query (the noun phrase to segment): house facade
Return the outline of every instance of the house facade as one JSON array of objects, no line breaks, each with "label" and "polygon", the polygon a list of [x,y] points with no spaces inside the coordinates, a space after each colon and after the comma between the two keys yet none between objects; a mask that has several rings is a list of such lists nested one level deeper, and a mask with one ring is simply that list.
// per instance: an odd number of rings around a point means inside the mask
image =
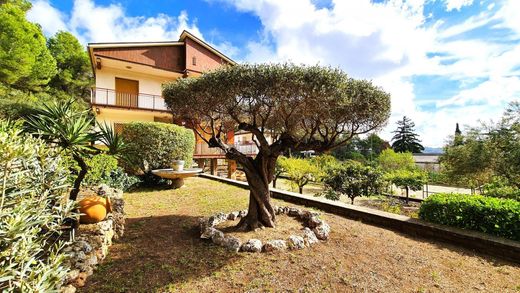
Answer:
[{"label": "house facade", "polygon": [[[234,61],[187,31],[183,31],[178,41],[166,42],[135,42],[113,43],[89,43],[88,48],[91,63],[95,78],[95,85],[92,89],[91,100],[91,106],[98,122],[110,124],[116,132],[122,131],[124,124],[134,121],[151,121],[167,123],[179,122],[168,110],[162,96],[162,85],[180,78],[196,77],[207,71],[216,69],[222,66],[231,66],[236,64]],[[194,153],[194,157],[202,166],[209,158],[212,172],[216,169],[218,159],[225,158],[222,153],[214,149],[209,149],[200,138],[196,137],[197,144]],[[236,166],[233,162],[228,162],[227,166]]]}]

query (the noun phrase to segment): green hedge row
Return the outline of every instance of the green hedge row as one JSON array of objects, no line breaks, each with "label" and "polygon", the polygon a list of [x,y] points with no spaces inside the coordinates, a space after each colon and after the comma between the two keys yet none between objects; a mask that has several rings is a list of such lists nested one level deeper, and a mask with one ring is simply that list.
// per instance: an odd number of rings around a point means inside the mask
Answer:
[{"label": "green hedge row", "polygon": [[520,240],[520,202],[514,200],[488,197],[477,195],[453,194],[436,194],[427,198],[421,205],[419,213],[419,217],[427,221],[456,227],[479,231],[515,240]]},{"label": "green hedge row", "polygon": [[191,166],[193,154],[195,147],[195,139],[193,131],[184,127],[178,125],[155,122],[133,122],[124,125],[122,135],[127,146],[124,157],[124,163],[127,170],[138,173],[146,171],[148,169],[170,168],[171,164],[173,160],[184,160],[187,167]]}]

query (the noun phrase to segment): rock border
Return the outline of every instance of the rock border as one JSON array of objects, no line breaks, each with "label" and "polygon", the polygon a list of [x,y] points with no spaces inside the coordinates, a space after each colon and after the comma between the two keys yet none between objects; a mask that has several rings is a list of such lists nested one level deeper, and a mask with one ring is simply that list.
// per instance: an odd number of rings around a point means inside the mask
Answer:
[{"label": "rock border", "polygon": [[199,220],[201,239],[209,239],[215,244],[235,252],[265,252],[289,250],[297,250],[312,246],[322,240],[327,240],[330,233],[330,226],[320,218],[320,214],[316,212],[304,210],[294,207],[284,207],[274,206],[274,210],[276,215],[284,214],[297,219],[305,225],[301,235],[291,235],[285,240],[281,239],[269,240],[264,243],[258,239],[250,239],[243,243],[238,238],[227,235],[214,227],[226,221],[233,221],[239,218],[244,218],[247,214],[247,210],[237,211],[229,213],[219,213],[208,218],[200,218]]},{"label": "rock border", "polygon": [[92,275],[98,264],[105,259],[112,244],[113,240],[119,240],[124,234],[125,219],[124,206],[125,204],[122,191],[103,184],[97,187],[81,190],[79,195],[79,199],[92,194],[104,195],[110,198],[112,210],[103,221],[92,224],[80,224],[75,237],[71,242],[64,250],[68,260],[64,264],[69,270],[64,280],[60,293],[75,293],[76,289],[84,286],[88,277]]}]

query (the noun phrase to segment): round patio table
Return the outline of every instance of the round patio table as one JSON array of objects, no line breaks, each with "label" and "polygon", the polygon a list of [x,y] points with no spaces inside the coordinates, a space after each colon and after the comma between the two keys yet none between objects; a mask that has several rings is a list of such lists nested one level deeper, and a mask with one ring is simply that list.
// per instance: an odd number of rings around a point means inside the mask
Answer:
[{"label": "round patio table", "polygon": [[162,178],[167,179],[172,181],[171,187],[174,188],[179,188],[184,185],[184,178],[191,177],[192,177],[203,171],[201,168],[187,168],[181,171],[175,171],[172,169],[162,169],[152,170],[152,174],[153,174]]}]

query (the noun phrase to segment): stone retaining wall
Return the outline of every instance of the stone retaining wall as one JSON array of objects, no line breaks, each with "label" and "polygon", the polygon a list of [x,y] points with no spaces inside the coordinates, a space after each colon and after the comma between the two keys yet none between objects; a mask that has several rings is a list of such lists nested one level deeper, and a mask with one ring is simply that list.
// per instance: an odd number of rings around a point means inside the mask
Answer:
[{"label": "stone retaining wall", "polygon": [[107,215],[106,219],[98,223],[92,224],[80,224],[73,242],[65,250],[68,256],[68,260],[66,264],[70,268],[61,291],[67,293],[71,293],[75,292],[77,288],[85,286],[86,278],[92,275],[97,265],[107,256],[109,247],[112,245],[112,241],[118,239],[123,236],[125,220],[124,215],[124,203],[122,191],[103,185],[95,190],[84,190],[79,194],[79,199],[97,192],[101,189],[110,199],[112,207],[112,212]]}]

